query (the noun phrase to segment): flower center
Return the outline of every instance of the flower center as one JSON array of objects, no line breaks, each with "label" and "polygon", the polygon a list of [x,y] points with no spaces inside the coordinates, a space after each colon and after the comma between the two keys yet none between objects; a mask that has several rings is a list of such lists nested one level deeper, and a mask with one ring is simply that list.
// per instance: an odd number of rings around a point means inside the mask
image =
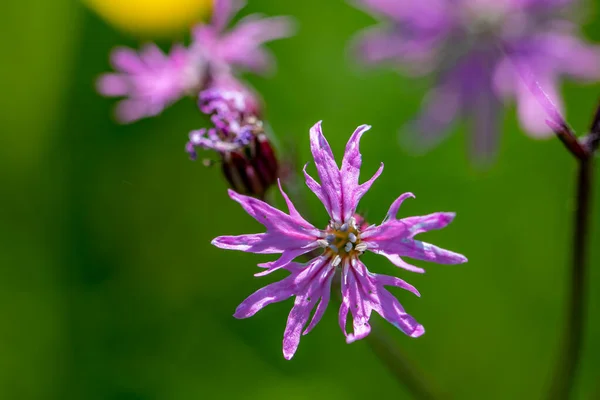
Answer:
[{"label": "flower center", "polygon": [[492,0],[468,0],[463,8],[460,9],[461,16],[469,32],[476,36],[487,36],[501,34],[504,25],[512,12],[509,5],[504,2],[499,2]]},{"label": "flower center", "polygon": [[361,241],[359,229],[354,218],[350,218],[348,222],[341,224],[333,222],[328,226],[325,232],[326,235],[324,239],[319,240],[319,244],[324,248],[324,254],[332,258],[332,263],[334,267],[339,266],[345,259],[356,258],[362,254],[367,248],[366,244]]}]

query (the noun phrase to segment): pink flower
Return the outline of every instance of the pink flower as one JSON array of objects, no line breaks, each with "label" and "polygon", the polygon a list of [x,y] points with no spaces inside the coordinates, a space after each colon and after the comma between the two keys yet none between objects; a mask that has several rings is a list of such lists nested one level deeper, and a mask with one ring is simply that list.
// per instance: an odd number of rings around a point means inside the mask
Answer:
[{"label": "pink flower", "polygon": [[287,17],[278,17],[264,18],[256,14],[249,15],[244,18],[233,28],[228,31],[226,29],[232,18],[246,3],[241,0],[216,0],[214,11],[210,24],[200,24],[194,27],[192,34],[193,40],[190,50],[199,57],[205,60],[212,74],[227,72],[231,69],[247,69],[259,74],[269,71],[274,65],[271,54],[261,46],[266,42],[290,36],[293,32],[293,21]]},{"label": "pink flower", "polygon": [[193,28],[193,41],[189,48],[176,44],[170,54],[165,55],[155,44],[148,44],[138,53],[130,48],[118,48],[111,53],[112,64],[117,72],[102,75],[97,82],[98,92],[107,97],[127,97],[117,105],[116,116],[121,123],[129,123],[147,117],[155,116],[185,95],[195,96],[211,82],[227,79],[241,69],[246,69],[260,73],[268,71],[273,65],[272,56],[261,46],[266,42],[290,36],[293,30],[293,24],[290,18],[284,17],[263,18],[257,15],[250,15],[244,18],[231,31],[224,31],[232,16],[245,4],[241,0],[216,0],[214,13],[210,24],[200,24]]},{"label": "pink flower", "polygon": [[[359,184],[361,157],[359,150],[360,137],[371,127],[364,125],[357,128],[347,143],[341,169],[337,165],[329,145],[322,133],[320,121],[310,131],[311,148],[320,180],[319,184],[305,171],[306,183],[324,205],[330,217],[330,224],[324,229],[318,229],[304,219],[280,187],[288,208],[287,214],[260,200],[229,191],[230,197],[239,203],[253,217],[267,228],[266,233],[216,237],[212,243],[219,248],[266,254],[282,254],[276,261],[258,265],[266,269],[256,276],[261,276],[282,268],[291,272],[286,278],[259,289],[240,304],[234,315],[237,319],[250,317],[267,305],[295,296],[294,305],[289,315],[283,338],[283,351],[285,359],[291,359],[296,351],[302,334],[308,334],[322,317],[329,302],[332,282],[336,274],[340,274],[342,304],[339,311],[339,323],[348,343],[364,338],[370,333],[369,319],[373,310],[409,336],[418,337],[424,333],[424,327],[407,313],[395,297],[383,287],[388,286],[400,287],[420,296],[415,288],[399,278],[371,273],[359,258],[365,252],[370,251],[384,256],[397,266],[415,272],[425,272],[420,268],[409,264],[400,257],[407,257],[444,264],[464,263],[468,260],[462,255],[413,239],[417,234],[431,230],[443,228],[453,220],[455,213],[435,213],[423,216],[398,219],[396,215],[402,202],[413,195],[407,192],[393,202],[382,224],[367,226],[356,213],[357,204],[383,170],[383,164],[369,181]],[[298,257],[322,248],[322,253],[305,264],[293,261]],[[346,332],[346,322],[349,311],[353,320],[353,333]],[[316,311],[309,323],[311,312],[316,306]]]},{"label": "pink flower", "polygon": [[[463,118],[469,119],[472,154],[480,161],[490,160],[496,153],[501,133],[499,121],[502,117],[503,105],[515,99],[521,128],[532,137],[549,137],[553,132],[544,124],[544,112],[535,99],[521,82],[512,65],[512,58],[528,64],[553,101],[562,110],[559,86],[564,77],[590,82],[600,81],[600,46],[588,43],[580,38],[577,26],[569,22],[565,7],[575,6],[574,0],[439,0],[417,1],[382,0],[351,0],[354,4],[383,22],[359,33],[353,43],[358,56],[367,65],[386,65],[400,69],[411,76],[434,74],[437,83],[427,94],[420,114],[402,129],[407,144],[417,150],[428,150],[445,139],[456,121]],[[500,51],[503,46],[507,52]]]},{"label": "pink flower", "polygon": [[125,123],[130,123],[142,118],[155,116],[162,112],[165,108],[178,100],[188,92],[199,86],[202,76],[201,71],[195,67],[191,61],[191,56],[187,49],[179,45],[174,46],[170,54],[164,54],[155,44],[148,44],[138,53],[128,48],[116,48],[111,55],[111,63],[117,72],[104,74],[97,80],[97,91],[103,95],[110,97],[128,97],[118,103],[116,110],[116,116],[119,121]]}]

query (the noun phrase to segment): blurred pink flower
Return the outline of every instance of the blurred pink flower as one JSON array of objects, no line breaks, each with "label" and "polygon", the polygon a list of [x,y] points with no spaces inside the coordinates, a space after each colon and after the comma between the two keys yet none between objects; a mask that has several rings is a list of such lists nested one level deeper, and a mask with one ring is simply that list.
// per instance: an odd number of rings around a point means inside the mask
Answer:
[{"label": "blurred pink flower", "polygon": [[294,31],[294,24],[292,19],[288,17],[278,17],[264,18],[256,14],[249,15],[244,18],[228,31],[226,29],[235,13],[244,6],[245,2],[241,0],[217,0],[210,24],[199,24],[192,29],[193,42],[189,50],[197,56],[205,60],[211,73],[229,72],[229,68],[250,70],[256,73],[265,73],[273,68],[274,62],[271,55],[262,45],[267,42],[291,36]]},{"label": "blurred pink flower", "polygon": [[[520,80],[507,57],[516,57],[522,62],[527,63],[555,103],[560,107],[559,84],[563,76],[592,81],[600,79],[600,47],[588,45],[577,38],[575,27],[563,19],[559,12],[573,0],[427,0],[423,1],[355,0],[355,4],[385,22],[379,26],[360,33],[355,40],[355,49],[366,64],[386,64],[401,68],[408,74],[421,75],[435,73],[439,84],[426,96],[422,112],[404,131],[410,134],[409,141],[426,150],[439,142],[455,120],[462,116],[472,119],[473,150],[476,156],[484,158],[494,153],[498,139],[498,121],[502,103],[512,98],[516,99],[521,126],[533,137],[546,137],[552,133],[544,123],[543,111]],[[501,49],[508,51],[508,56]]]},{"label": "blurred pink flower", "polygon": [[286,17],[263,18],[257,15],[250,15],[241,20],[230,32],[225,29],[231,18],[244,5],[244,1],[228,0],[216,0],[212,21],[208,24],[198,24],[192,31],[192,44],[187,48],[181,45],[175,45],[170,54],[166,55],[154,44],[148,44],[138,53],[128,48],[119,48],[113,51],[111,58],[113,66],[117,72],[102,75],[97,82],[98,91],[103,95],[111,97],[127,97],[117,105],[116,116],[120,122],[129,123],[145,117],[154,116],[185,95],[196,95],[208,83],[223,76],[233,75],[239,70],[247,69],[260,73],[267,72],[273,65],[272,58],[266,49],[262,48],[263,43],[291,35],[293,31],[293,21]]},{"label": "blurred pink flower", "polygon": [[116,117],[120,122],[129,123],[142,118],[158,115],[165,108],[181,98],[187,92],[192,91],[200,85],[202,75],[200,70],[194,67],[187,49],[179,45],[174,46],[170,54],[166,55],[154,44],[148,44],[138,53],[128,48],[116,48],[111,55],[111,62],[117,72],[104,74],[97,80],[97,89],[102,95],[112,97],[127,97],[118,103],[116,110]]}]

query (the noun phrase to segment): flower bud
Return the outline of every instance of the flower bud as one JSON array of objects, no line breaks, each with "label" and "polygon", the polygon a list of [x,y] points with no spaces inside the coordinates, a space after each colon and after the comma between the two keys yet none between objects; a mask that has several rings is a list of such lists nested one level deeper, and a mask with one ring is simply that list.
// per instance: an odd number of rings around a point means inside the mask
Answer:
[{"label": "flower bud", "polygon": [[192,159],[197,159],[196,147],[218,152],[221,160],[223,173],[233,189],[240,193],[252,195],[256,197],[263,197],[267,189],[276,182],[278,174],[278,163],[272,147],[264,131],[262,122],[259,118],[260,112],[260,103],[252,92],[230,77],[214,80],[199,96],[199,108],[204,114],[209,115],[213,124],[213,128],[196,130],[190,133],[190,139],[186,146],[186,150]]}]

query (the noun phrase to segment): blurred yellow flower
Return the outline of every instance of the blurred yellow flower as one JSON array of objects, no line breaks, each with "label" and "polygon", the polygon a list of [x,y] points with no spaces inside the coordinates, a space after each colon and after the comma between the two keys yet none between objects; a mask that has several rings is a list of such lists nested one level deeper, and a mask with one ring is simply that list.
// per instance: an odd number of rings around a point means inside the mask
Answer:
[{"label": "blurred yellow flower", "polygon": [[205,18],[211,11],[213,4],[213,0],[84,0],[85,3],[107,21],[118,28],[137,35],[148,36],[166,36],[178,33],[186,29],[195,22]]}]

